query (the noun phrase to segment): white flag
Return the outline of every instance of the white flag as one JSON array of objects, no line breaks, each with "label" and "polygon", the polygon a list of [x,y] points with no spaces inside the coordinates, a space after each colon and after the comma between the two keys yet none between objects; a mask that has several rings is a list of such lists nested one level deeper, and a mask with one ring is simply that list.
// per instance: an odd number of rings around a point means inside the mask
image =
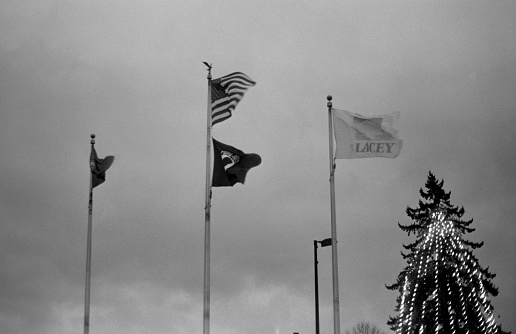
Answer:
[{"label": "white flag", "polygon": [[368,117],[343,110],[333,109],[334,132],[336,143],[336,147],[335,158],[340,159],[373,158],[373,157],[396,158],[400,153],[402,146],[402,141],[398,136],[399,112],[383,115],[377,115]]}]

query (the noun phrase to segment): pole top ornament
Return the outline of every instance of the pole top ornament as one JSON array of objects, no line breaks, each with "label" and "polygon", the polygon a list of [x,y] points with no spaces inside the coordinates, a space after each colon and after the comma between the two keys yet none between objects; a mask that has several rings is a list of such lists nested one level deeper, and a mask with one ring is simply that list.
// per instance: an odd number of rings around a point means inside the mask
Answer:
[{"label": "pole top ornament", "polygon": [[211,74],[212,64],[208,64],[207,62],[203,62],[203,65],[204,63],[207,67],[208,73],[208,79],[211,79]]}]

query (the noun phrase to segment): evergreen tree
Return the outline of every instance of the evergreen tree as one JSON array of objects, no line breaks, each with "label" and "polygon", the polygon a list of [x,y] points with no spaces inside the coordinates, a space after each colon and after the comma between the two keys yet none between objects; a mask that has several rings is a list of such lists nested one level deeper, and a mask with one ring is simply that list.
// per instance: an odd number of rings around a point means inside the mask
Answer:
[{"label": "evergreen tree", "polygon": [[482,268],[472,251],[482,246],[484,242],[476,243],[464,239],[462,235],[475,231],[470,226],[474,219],[466,221],[460,219],[464,213],[464,208],[450,205],[450,193],[443,190],[444,181],[438,181],[430,171],[425,185],[426,191],[420,188],[420,194],[425,201],[419,200],[419,207],[415,208],[408,207],[406,212],[413,222],[408,225],[397,224],[403,231],[416,236],[416,240],[412,244],[402,246],[410,252],[401,254],[408,264],[399,275],[396,283],[386,287],[391,290],[399,290],[400,294],[397,299],[396,316],[390,318],[387,324],[398,334],[440,333],[447,334],[477,334],[505,333],[495,321],[489,296],[497,296],[498,290],[491,281],[495,276],[486,268]]}]

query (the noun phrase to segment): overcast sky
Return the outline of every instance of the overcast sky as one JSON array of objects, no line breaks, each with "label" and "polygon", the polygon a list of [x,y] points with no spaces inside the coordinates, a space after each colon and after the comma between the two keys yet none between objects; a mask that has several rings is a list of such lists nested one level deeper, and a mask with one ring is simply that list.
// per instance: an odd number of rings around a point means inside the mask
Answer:
[{"label": "overcast sky", "polygon": [[[213,63],[213,78],[241,70],[258,83],[250,88],[230,119],[214,126],[213,137],[244,151],[261,154],[262,164],[249,172],[245,185],[214,189],[212,205],[211,294],[211,332],[215,334],[314,333],[314,292],[313,241],[330,237],[327,95],[332,95],[334,107],[366,115],[400,112],[400,131],[405,145],[397,159],[338,160],[335,174],[339,252],[340,317],[342,331],[365,319],[388,331],[386,320],[394,314],[398,293],[386,289],[406,265],[401,256],[402,245],[414,241],[396,226],[411,223],[405,212],[407,206],[416,207],[429,170],[444,182],[453,204],[464,207],[476,230],[465,238],[486,244],[474,252],[481,264],[495,273],[499,296],[492,298],[495,315],[505,330],[516,331],[516,190],[516,134],[516,1],[284,1],[0,0],[0,282],[0,332],[4,334],[41,334],[82,333],[83,327],[89,172],[90,134],[95,133],[98,156],[116,155],[105,183],[94,189],[91,313],[90,333],[201,333],[202,321],[207,72],[201,61]],[[321,333],[332,332],[331,248],[319,248]]]}]

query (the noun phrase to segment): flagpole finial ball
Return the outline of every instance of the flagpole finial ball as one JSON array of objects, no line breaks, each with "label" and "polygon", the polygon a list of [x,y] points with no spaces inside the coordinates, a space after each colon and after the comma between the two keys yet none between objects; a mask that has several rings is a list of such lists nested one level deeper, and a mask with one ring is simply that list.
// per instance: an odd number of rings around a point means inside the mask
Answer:
[{"label": "flagpole finial ball", "polygon": [[328,101],[331,101],[332,100],[332,96],[330,95],[328,95],[327,98]]},{"label": "flagpole finial ball", "polygon": [[95,134],[91,134],[91,138],[94,139],[95,138]]}]

